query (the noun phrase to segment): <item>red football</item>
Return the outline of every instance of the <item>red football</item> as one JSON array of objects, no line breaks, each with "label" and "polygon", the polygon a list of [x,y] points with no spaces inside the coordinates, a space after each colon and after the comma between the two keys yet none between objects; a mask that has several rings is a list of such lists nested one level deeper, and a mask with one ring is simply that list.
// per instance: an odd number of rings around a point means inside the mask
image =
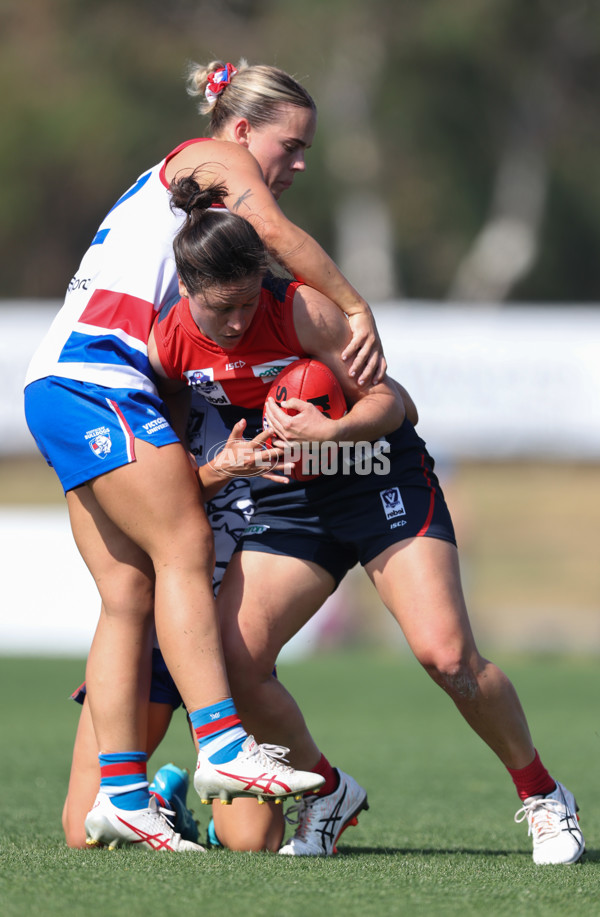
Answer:
[{"label": "red football", "polygon": [[[333,419],[339,419],[347,412],[347,406],[344,394],[340,384],[333,372],[324,364],[317,360],[309,358],[303,358],[294,362],[278,374],[267,394],[267,398],[272,397],[279,404],[294,397],[313,404],[324,414]],[[302,459],[298,459],[291,474],[292,479],[303,481],[319,477],[315,474],[301,474]],[[288,413],[292,415],[298,412],[290,409]],[[264,421],[265,429],[268,424]]]}]

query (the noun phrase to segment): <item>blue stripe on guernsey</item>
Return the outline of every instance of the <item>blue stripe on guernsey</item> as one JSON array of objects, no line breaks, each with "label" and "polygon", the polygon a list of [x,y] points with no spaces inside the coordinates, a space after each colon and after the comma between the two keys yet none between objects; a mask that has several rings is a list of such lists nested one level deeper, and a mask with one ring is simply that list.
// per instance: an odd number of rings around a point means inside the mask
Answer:
[{"label": "blue stripe on guernsey", "polygon": [[[190,713],[190,720],[200,746],[206,753],[211,763],[216,764],[222,764],[233,760],[238,754],[247,735],[240,722],[234,703],[230,697],[225,700],[199,709]],[[223,720],[224,729],[219,729],[219,724]]]},{"label": "blue stripe on guernsey", "polygon": [[105,240],[107,236],[110,231],[110,228],[105,228],[97,232],[92,240],[91,245],[95,245],[102,244]]},{"label": "blue stripe on guernsey", "polygon": [[118,206],[142,189],[153,173],[150,171],[138,179],[130,189],[121,196],[113,206],[109,212],[110,215]]},{"label": "blue stripe on guernsey", "polygon": [[100,753],[98,757],[101,771],[100,790],[111,797],[111,802],[118,808],[131,811],[133,810],[147,808],[149,800],[148,780],[146,774],[146,766],[147,756],[145,752],[132,751],[120,753]]},{"label": "blue stripe on guernsey", "polygon": [[[155,391],[154,377],[145,358],[148,337],[155,312],[166,302],[178,297],[177,275],[173,250],[173,238],[185,219],[184,213],[175,214],[171,210],[167,185],[162,179],[163,160],[137,177],[112,206],[110,213],[95,230],[96,234],[70,284],[63,306],[31,360],[26,376],[26,385],[44,378],[57,376],[112,388],[129,388],[145,391]],[[119,348],[121,368],[116,359],[94,350],[77,353],[83,339],[75,336],[67,343],[71,333],[101,339],[110,333],[110,350],[114,347],[116,336],[124,342],[124,348]],[[142,353],[143,357],[133,353],[130,347]]]},{"label": "blue stripe on guernsey", "polygon": [[121,338],[114,335],[106,334],[102,337],[97,337],[77,332],[72,332],[63,347],[58,362],[63,363],[84,363],[112,365],[120,365],[124,364],[132,366],[144,375],[153,378],[153,373],[151,369],[147,353],[141,352],[138,348],[130,346]]}]

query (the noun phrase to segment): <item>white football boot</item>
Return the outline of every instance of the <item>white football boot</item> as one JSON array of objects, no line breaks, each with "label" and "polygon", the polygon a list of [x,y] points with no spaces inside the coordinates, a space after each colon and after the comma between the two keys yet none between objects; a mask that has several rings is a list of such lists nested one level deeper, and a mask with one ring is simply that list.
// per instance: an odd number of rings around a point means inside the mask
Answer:
[{"label": "white football boot", "polygon": [[585,851],[584,839],[578,823],[578,808],[573,794],[557,781],[555,790],[546,796],[533,796],[525,799],[522,808],[515,814],[515,822],[519,823],[527,819],[529,827],[528,834],[533,838],[533,861],[538,865],[563,864],[572,864],[577,862]]},{"label": "white football boot", "polygon": [[239,754],[232,760],[222,764],[212,764],[207,755],[200,750],[193,784],[203,804],[207,804],[210,800],[218,798],[225,804],[233,798],[243,796],[255,796],[262,802],[269,799],[279,802],[291,796],[299,799],[304,792],[317,789],[324,784],[324,778],[314,773],[296,770],[288,765],[285,756],[290,749],[279,746],[257,743],[251,735],[245,739]]},{"label": "white football boot", "polygon": [[143,849],[159,851],[188,852],[186,851],[205,852],[205,848],[191,841],[183,840],[160,811],[156,798],[150,795],[148,808],[136,810],[121,809],[114,805],[107,794],[101,792],[97,795],[94,805],[85,819],[86,845],[93,847],[101,847],[106,845],[112,850],[124,845],[138,845]]},{"label": "white football boot", "polygon": [[297,806],[291,806],[286,815],[286,819],[297,826],[294,836],[280,848],[279,853],[283,855],[296,856],[330,856],[337,853],[336,844],[345,829],[358,823],[358,813],[369,808],[366,791],[350,776],[338,770],[340,780],[337,789],[331,793],[323,796],[305,796]]}]

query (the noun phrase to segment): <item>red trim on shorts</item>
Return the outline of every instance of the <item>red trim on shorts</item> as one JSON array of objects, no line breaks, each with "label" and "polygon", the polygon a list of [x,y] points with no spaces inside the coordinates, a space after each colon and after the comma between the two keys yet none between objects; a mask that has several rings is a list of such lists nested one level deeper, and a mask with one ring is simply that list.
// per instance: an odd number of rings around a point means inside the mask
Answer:
[{"label": "red trim on shorts", "polygon": [[79,697],[79,695],[83,692],[85,692],[86,687],[86,683],[85,681],[70,695],[70,699],[76,700],[77,701]]},{"label": "red trim on shorts", "polygon": [[215,733],[221,732],[240,724],[241,722],[240,718],[235,713],[222,719],[215,720],[196,728],[195,732],[198,739],[204,738]]},{"label": "red trim on shorts", "polygon": [[430,501],[427,516],[424,524],[421,529],[417,534],[417,537],[425,535],[430,525],[432,520],[435,502],[435,491],[429,475],[428,470],[425,466],[425,454],[421,454],[421,465],[423,469],[423,473],[430,491]]},{"label": "red trim on shorts", "polygon": [[107,398],[106,401],[117,416],[120,425],[127,440],[127,451],[128,461],[132,462],[136,461],[135,450],[135,436],[117,403]]}]

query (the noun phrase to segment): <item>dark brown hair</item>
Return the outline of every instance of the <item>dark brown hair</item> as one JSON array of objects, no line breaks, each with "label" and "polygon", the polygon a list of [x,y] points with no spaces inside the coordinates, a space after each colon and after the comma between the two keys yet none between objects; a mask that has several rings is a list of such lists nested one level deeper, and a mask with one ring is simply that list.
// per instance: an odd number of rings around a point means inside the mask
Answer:
[{"label": "dark brown hair", "polygon": [[215,285],[245,280],[252,275],[262,275],[266,272],[268,263],[267,251],[259,235],[250,223],[222,206],[227,190],[224,185],[215,183],[202,187],[194,176],[190,175],[172,182],[169,189],[171,194],[171,207],[183,210],[187,215],[186,221],[175,237],[173,245],[177,270],[188,292],[193,295]]}]

